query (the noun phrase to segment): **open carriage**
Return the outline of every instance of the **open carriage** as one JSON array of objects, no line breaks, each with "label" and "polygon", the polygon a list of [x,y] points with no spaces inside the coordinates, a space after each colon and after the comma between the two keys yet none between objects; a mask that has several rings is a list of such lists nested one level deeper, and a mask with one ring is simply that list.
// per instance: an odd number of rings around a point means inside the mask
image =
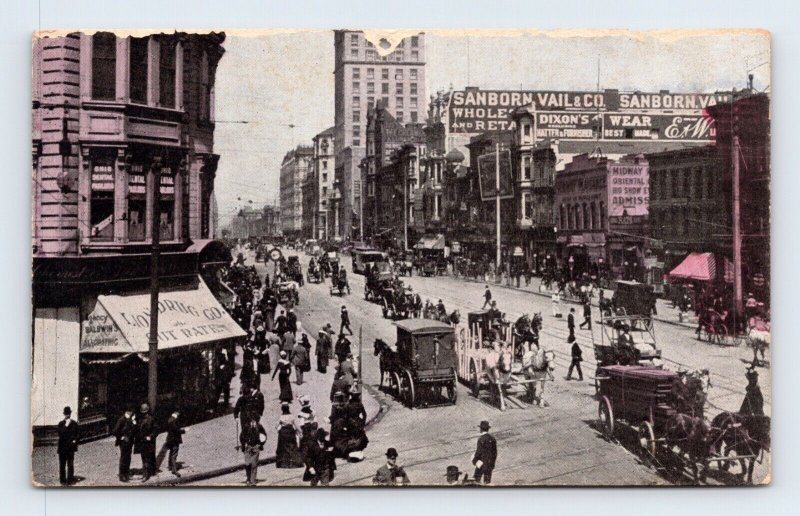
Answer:
[{"label": "open carriage", "polygon": [[[539,356],[538,362],[530,365],[524,362],[531,357],[526,353],[520,353],[517,348],[523,345],[522,340],[515,335],[510,325],[492,329],[488,311],[482,310],[468,313],[466,326],[461,326],[458,330],[458,379],[469,386],[473,395],[479,399],[484,391],[488,392],[492,403],[496,403],[501,410],[505,410],[508,402],[520,408],[529,405],[521,400],[526,397],[529,402],[539,402],[540,407],[545,405],[543,397],[544,383],[553,380],[552,371],[553,352],[541,349],[537,352]],[[496,333],[496,339],[492,343],[490,335]]]},{"label": "open carriage", "polygon": [[274,285],[274,289],[279,303],[288,309],[292,309],[295,305],[299,304],[299,291],[297,283],[293,281],[287,281],[283,282],[280,282]]},{"label": "open carriage", "polygon": [[392,270],[388,262],[376,262],[366,274],[365,289],[365,299],[374,302],[382,302],[385,289],[391,286],[393,278]]},{"label": "open carriage", "polygon": [[309,283],[315,283],[320,284],[324,279],[324,275],[321,267],[318,263],[314,262],[313,267],[310,261],[307,270],[307,276],[306,278]]}]

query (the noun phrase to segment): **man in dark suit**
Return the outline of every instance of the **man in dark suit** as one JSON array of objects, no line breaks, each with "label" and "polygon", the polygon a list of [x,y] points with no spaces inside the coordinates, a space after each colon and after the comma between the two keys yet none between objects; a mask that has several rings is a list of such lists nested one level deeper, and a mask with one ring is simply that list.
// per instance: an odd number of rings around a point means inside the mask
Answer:
[{"label": "man in dark suit", "polygon": [[169,452],[168,464],[170,472],[177,477],[181,476],[178,471],[177,460],[180,444],[182,444],[182,436],[185,432],[179,421],[180,411],[176,409],[169,418],[167,424],[167,434],[166,439],[157,457],[156,464],[156,469],[159,469],[168,450]]},{"label": "man in dark suit", "polygon": [[264,398],[262,393],[254,387],[250,386],[245,386],[243,393],[237,401],[234,407],[233,415],[235,419],[241,414],[242,427],[250,420],[260,421],[264,411],[265,403]]},{"label": "man in dark suit", "polygon": [[386,464],[380,467],[377,471],[372,481],[374,485],[408,485],[410,481],[403,467],[397,463],[398,453],[396,449],[392,447],[387,450],[386,454],[387,460]]},{"label": "man in dark suit", "polygon": [[482,479],[486,485],[491,482],[492,473],[495,466],[497,454],[497,446],[495,438],[489,433],[490,425],[488,421],[481,421],[479,427],[481,434],[477,442],[477,448],[472,461],[476,468],[474,473],[475,481],[479,483]]},{"label": "man in dark suit", "polygon": [[59,478],[62,485],[72,484],[74,480],[74,455],[78,447],[78,426],[77,422],[71,419],[71,408],[68,406],[63,409],[64,419],[58,423],[58,444],[57,451],[59,458]]},{"label": "man in dark suit", "polygon": [[583,313],[584,321],[579,325],[582,330],[585,326],[589,330],[591,330],[591,304],[587,297],[587,299],[584,303],[583,308]]},{"label": "man in dark suit", "polygon": [[134,452],[140,454],[142,462],[143,475],[142,482],[148,481],[150,477],[156,474],[156,441],[157,433],[155,421],[153,417],[150,413],[150,407],[148,403],[143,403],[140,408],[139,425],[134,448]]},{"label": "man in dark suit", "polygon": [[340,335],[343,335],[343,330],[346,328],[351,335],[353,335],[353,332],[350,326],[351,324],[348,311],[345,305],[342,304],[340,318],[341,316],[340,331]]},{"label": "man in dark suit", "polygon": [[571,380],[572,376],[573,368],[577,370],[579,381],[583,381],[583,375],[580,363],[581,363],[582,359],[582,351],[576,340],[574,336],[570,336],[568,339],[568,343],[572,343],[571,352],[571,363],[569,367],[567,376],[567,380]]},{"label": "man in dark suit", "polygon": [[130,479],[130,466],[133,447],[137,429],[136,426],[136,418],[132,407],[127,407],[123,415],[118,419],[114,428],[113,433],[116,439],[114,444],[120,448],[119,469],[119,480],[127,483]]},{"label": "man in dark suit", "polygon": [[574,337],[575,325],[575,311],[574,307],[570,309],[570,313],[569,311],[567,322],[570,336]]}]

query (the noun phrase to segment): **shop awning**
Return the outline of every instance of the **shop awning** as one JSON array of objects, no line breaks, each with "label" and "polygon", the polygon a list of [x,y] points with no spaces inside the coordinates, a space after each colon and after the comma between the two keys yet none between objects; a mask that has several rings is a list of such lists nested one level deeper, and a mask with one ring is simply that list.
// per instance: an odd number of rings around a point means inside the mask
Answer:
[{"label": "shop awning", "polygon": [[[159,296],[159,318],[158,325],[159,351],[228,339],[245,337],[246,333],[237,324],[214,297],[203,281],[199,279],[198,287],[194,289],[161,292]],[[82,323],[80,349],[81,353],[148,353],[150,298],[149,294],[98,296],[94,309]]]},{"label": "shop awning", "polygon": [[444,235],[439,234],[434,236],[423,236],[415,246],[416,249],[422,249],[443,250],[445,247],[445,239]]},{"label": "shop awning", "polygon": [[682,262],[669,273],[669,278],[705,281],[710,281],[716,278],[716,267],[713,253],[690,253]]}]

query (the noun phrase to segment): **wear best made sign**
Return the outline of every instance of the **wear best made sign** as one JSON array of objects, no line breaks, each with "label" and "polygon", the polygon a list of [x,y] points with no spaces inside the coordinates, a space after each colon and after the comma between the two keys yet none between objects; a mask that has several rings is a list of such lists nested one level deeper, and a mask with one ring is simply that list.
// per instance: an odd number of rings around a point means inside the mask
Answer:
[{"label": "wear best made sign", "polygon": [[705,108],[731,100],[730,94],[634,93],[620,93],[616,91],[594,92],[522,91],[485,91],[470,89],[452,93],[448,107],[448,128],[451,133],[472,134],[497,130],[513,130],[517,127],[511,116],[515,109],[525,107],[535,113],[536,139],[636,141],[657,140],[684,142],[712,142],[715,137],[714,121],[705,115]]},{"label": "wear best made sign", "polygon": [[611,222],[621,224],[635,223],[648,215],[649,209],[649,168],[647,163],[613,163],[608,165],[608,176],[607,180],[609,197],[608,210],[608,215]]}]

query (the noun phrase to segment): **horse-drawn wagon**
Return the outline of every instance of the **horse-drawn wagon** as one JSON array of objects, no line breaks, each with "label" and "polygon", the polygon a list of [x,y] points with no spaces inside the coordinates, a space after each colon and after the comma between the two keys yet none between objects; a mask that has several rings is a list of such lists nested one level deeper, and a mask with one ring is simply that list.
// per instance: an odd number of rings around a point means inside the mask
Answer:
[{"label": "horse-drawn wagon", "polygon": [[745,415],[723,411],[709,423],[703,416],[708,381],[704,373],[677,373],[664,369],[640,365],[610,365],[601,367],[602,375],[599,379],[598,406],[598,424],[602,433],[610,439],[626,428],[637,436],[639,450],[648,463],[682,476],[687,465],[691,468],[695,482],[704,481],[711,463],[717,463],[720,470],[728,471],[732,464],[739,462],[742,467],[742,474],[752,481],[753,466],[760,453],[769,446],[769,417],[763,416]]},{"label": "horse-drawn wagon", "polygon": [[377,262],[366,272],[365,291],[365,299],[374,302],[382,302],[384,289],[389,288],[393,280],[393,276],[391,268],[387,262]]},{"label": "horse-drawn wagon", "polygon": [[519,397],[527,397],[530,402],[537,402],[541,406],[546,406],[543,396],[545,382],[553,379],[552,372],[553,352],[545,350],[533,342],[529,343],[530,349],[521,353],[517,348],[525,344],[514,333],[510,324],[492,329],[488,311],[481,310],[468,313],[467,319],[468,325],[459,328],[457,351],[459,380],[468,385],[476,398],[480,399],[482,391],[488,391],[493,401],[496,399],[501,410],[505,410],[507,400],[520,407],[524,406]]},{"label": "horse-drawn wagon", "polygon": [[320,284],[324,279],[324,275],[321,267],[319,263],[315,262],[312,257],[312,261],[310,261],[307,270],[307,278],[308,283],[315,283]]},{"label": "horse-drawn wagon", "polygon": [[332,273],[331,278],[331,285],[329,291],[330,295],[334,295],[343,296],[350,293],[350,289],[349,284],[345,270],[340,268],[339,272]]},{"label": "horse-drawn wagon", "polygon": [[457,399],[456,352],[456,341],[453,327],[438,321],[423,319],[406,319],[394,323],[397,328],[397,337],[396,350],[392,350],[390,346],[380,339],[376,340],[374,354],[378,356],[381,376],[380,385],[383,388],[385,375],[389,390],[410,408],[446,403],[455,404]]},{"label": "horse-drawn wagon", "polygon": [[293,281],[285,281],[283,282],[276,283],[274,287],[278,301],[282,305],[288,309],[292,308],[299,303],[299,291],[297,283]]}]

